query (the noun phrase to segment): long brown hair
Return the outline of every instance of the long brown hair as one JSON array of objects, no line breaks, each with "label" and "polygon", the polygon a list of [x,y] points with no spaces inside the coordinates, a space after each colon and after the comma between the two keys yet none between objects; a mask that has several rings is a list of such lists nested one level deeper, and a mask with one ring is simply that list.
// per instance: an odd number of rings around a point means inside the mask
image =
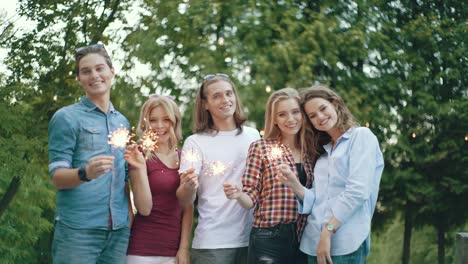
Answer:
[{"label": "long brown hair", "polygon": [[243,111],[243,107],[241,102],[236,88],[233,82],[227,77],[223,75],[216,75],[208,80],[204,80],[201,85],[197,92],[195,100],[194,116],[193,121],[193,133],[214,132],[218,132],[218,131],[214,124],[213,119],[210,112],[205,109],[204,104],[207,99],[205,93],[206,88],[210,85],[217,82],[223,81],[229,83],[231,86],[236,99],[236,109],[233,116],[236,126],[238,130],[238,134],[242,133],[242,125],[247,119]]},{"label": "long brown hair", "polygon": [[309,101],[315,98],[320,98],[328,101],[335,107],[337,114],[337,122],[336,127],[344,132],[350,128],[355,126],[359,126],[359,124],[354,117],[345,104],[342,98],[335,92],[326,86],[324,85],[315,85],[309,88],[302,89],[300,93],[301,100],[300,104],[302,110],[307,118],[306,141],[308,141],[307,145],[312,147],[309,150],[314,154],[319,155],[324,152],[323,146],[327,144],[331,141],[331,137],[326,132],[317,130],[313,125],[305,112],[304,106]]},{"label": "long brown hair", "polygon": [[[272,93],[269,98],[266,105],[265,118],[264,139],[269,140],[280,140],[281,136],[281,132],[277,125],[274,124],[275,117],[277,109],[279,102],[289,99],[295,99],[300,106],[300,98],[299,94],[297,90],[292,88],[283,88]],[[297,132],[295,143],[300,145],[298,146],[301,150],[301,157],[303,160],[307,159],[314,160],[314,156],[306,155],[310,152],[308,147],[310,147],[305,139],[306,133],[306,126],[305,122],[306,118],[303,111],[301,111],[303,118],[301,126],[298,134]]]}]

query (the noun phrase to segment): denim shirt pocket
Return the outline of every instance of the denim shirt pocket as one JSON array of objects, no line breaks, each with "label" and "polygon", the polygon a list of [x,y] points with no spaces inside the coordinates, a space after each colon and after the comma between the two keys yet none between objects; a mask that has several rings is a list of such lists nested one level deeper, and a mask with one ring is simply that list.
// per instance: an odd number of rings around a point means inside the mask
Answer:
[{"label": "denim shirt pocket", "polygon": [[82,128],[81,132],[80,139],[83,145],[84,149],[89,150],[93,150],[93,151],[101,149],[105,147],[107,143],[107,136],[105,132],[102,128],[95,126],[84,125]]}]

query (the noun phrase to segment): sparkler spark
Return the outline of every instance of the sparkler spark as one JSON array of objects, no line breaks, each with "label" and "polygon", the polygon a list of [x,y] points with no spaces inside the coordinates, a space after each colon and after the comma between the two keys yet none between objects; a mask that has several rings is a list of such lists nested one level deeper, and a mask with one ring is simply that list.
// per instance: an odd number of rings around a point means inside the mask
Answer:
[{"label": "sparkler spark", "polygon": [[283,155],[284,154],[282,148],[279,146],[273,146],[275,147],[271,147],[269,157],[271,160],[275,160],[281,158]]},{"label": "sparkler spark", "polygon": [[210,169],[211,167],[211,169],[213,176],[218,176],[223,175],[227,167],[223,162],[219,161],[216,161],[212,163]]},{"label": "sparkler spark", "polygon": [[192,167],[193,167],[193,163],[198,162],[200,160],[200,156],[198,152],[193,150],[194,149],[192,149],[184,151],[182,157],[187,161],[192,163]]},{"label": "sparkler spark", "polygon": [[108,144],[112,145],[113,148],[125,148],[131,137],[128,129],[126,128],[119,128],[113,131],[108,135],[109,139]]},{"label": "sparkler spark", "polygon": [[[138,143],[138,145],[140,145],[144,153],[149,153],[156,150],[157,148],[158,136],[155,132],[150,129],[147,129],[141,138]],[[149,155],[146,156],[149,157]]]}]

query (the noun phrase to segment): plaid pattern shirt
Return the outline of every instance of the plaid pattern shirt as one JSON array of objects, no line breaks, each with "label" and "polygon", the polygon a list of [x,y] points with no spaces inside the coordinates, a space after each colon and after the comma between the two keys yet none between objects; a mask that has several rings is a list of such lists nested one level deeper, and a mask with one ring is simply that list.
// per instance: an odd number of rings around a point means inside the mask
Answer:
[{"label": "plaid pattern shirt", "polygon": [[[249,196],[254,205],[254,227],[261,227],[259,228],[272,227],[279,224],[297,223],[297,230],[299,241],[306,222],[307,215],[300,215],[297,211],[297,204],[295,195],[291,189],[276,179],[276,174],[277,166],[281,164],[288,164],[293,172],[298,175],[293,156],[291,150],[280,142],[276,140],[268,140],[260,139],[251,144],[249,150],[246,167],[242,180],[243,188],[243,192]],[[302,164],[307,176],[306,187],[311,188],[313,178],[312,171],[312,163],[308,160],[304,160]]]}]

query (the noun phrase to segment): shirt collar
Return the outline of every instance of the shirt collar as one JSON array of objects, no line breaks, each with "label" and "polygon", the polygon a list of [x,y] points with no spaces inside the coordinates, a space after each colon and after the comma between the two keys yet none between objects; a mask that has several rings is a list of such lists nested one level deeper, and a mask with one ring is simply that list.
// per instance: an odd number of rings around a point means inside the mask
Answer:
[{"label": "shirt collar", "polygon": [[[91,102],[87,96],[83,96],[80,98],[80,102],[87,108],[87,111],[92,111],[98,109],[100,110],[92,101]],[[115,113],[116,111],[112,103],[110,101],[109,104],[109,112],[111,113]]]},{"label": "shirt collar", "polygon": [[[351,137],[353,132],[355,129],[355,127],[351,127],[342,134],[338,139],[337,145],[341,143],[340,142]],[[331,153],[330,152],[332,148],[332,144],[331,140],[328,144],[324,145],[324,149],[325,149],[327,153]]]}]

